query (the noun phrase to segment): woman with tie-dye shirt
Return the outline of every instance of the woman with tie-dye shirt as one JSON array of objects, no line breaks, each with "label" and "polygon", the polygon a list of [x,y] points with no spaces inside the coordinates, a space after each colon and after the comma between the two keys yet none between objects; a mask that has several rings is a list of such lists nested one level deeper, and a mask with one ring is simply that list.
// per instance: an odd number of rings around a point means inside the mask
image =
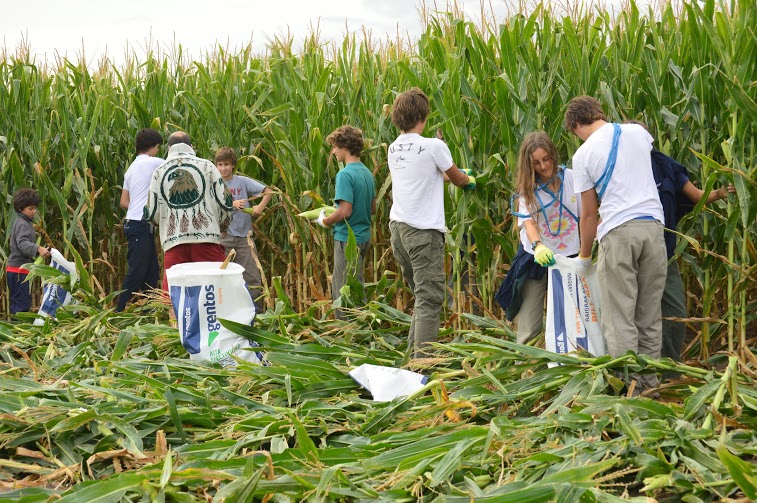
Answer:
[{"label": "woman with tie-dye shirt", "polygon": [[578,253],[580,244],[578,220],[580,205],[573,189],[573,171],[558,164],[557,152],[554,144],[544,132],[537,131],[529,134],[525,137],[521,146],[518,159],[516,188],[517,194],[512,199],[513,213],[517,218],[521,244],[503,286],[509,285],[513,290],[511,297],[519,306],[510,304],[506,310],[509,319],[516,318],[518,326],[517,339],[519,343],[526,343],[542,332],[547,285],[546,267],[554,264],[554,253],[572,257]]}]

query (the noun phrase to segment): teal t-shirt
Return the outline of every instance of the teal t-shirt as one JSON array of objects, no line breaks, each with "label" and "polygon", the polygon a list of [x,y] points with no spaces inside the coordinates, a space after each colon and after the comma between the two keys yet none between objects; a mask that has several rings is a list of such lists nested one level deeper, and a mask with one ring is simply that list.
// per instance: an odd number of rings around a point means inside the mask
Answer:
[{"label": "teal t-shirt", "polygon": [[[336,176],[335,200],[338,205],[341,200],[353,204],[352,214],[346,221],[352,229],[358,244],[362,244],[370,240],[371,212],[371,204],[375,196],[375,186],[373,176],[369,169],[362,162],[355,162],[347,164]],[[348,238],[348,227],[343,221],[333,225],[334,240],[346,242]]]}]

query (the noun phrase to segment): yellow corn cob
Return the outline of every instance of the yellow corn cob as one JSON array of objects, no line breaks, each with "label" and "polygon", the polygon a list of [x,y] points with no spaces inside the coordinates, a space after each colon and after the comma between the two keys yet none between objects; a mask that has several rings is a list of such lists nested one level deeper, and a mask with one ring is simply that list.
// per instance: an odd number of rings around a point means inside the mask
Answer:
[{"label": "yellow corn cob", "polygon": [[323,206],[323,207],[303,212],[298,214],[297,216],[306,218],[312,220],[317,219],[319,216],[321,211],[324,209],[326,216],[330,216],[335,210],[335,208],[331,206]]}]

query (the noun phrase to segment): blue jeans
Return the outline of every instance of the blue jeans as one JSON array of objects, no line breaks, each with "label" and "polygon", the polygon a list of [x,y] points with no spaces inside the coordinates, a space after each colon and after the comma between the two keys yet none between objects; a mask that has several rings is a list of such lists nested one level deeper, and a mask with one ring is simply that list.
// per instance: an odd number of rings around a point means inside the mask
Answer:
[{"label": "blue jeans", "polygon": [[123,311],[135,292],[143,291],[157,287],[160,273],[157,253],[151,225],[148,221],[132,220],[125,220],[124,231],[128,246],[127,257],[128,270],[122,286],[123,291],[118,300],[117,312]]},{"label": "blue jeans", "polygon": [[30,288],[30,283],[26,282],[27,274],[7,271],[6,274],[6,279],[9,291],[9,309],[11,315],[19,312],[29,312],[32,303]]}]

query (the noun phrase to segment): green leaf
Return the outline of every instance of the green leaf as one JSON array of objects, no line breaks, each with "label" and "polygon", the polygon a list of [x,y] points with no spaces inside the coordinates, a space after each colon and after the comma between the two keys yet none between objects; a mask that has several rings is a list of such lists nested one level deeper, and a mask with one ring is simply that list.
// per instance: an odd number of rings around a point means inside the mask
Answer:
[{"label": "green leaf", "polygon": [[363,465],[370,470],[390,468],[407,468],[422,459],[433,457],[440,457],[450,450],[459,442],[470,440],[472,445],[485,442],[489,428],[477,427],[466,429],[430,438],[420,437],[415,441],[403,446],[388,450],[375,457],[363,461]]},{"label": "green leaf", "polygon": [[713,381],[702,386],[692,395],[685,400],[685,408],[683,418],[685,420],[690,420],[697,416],[704,407],[709,403],[711,398],[714,396],[720,386],[720,381]]},{"label": "green leaf", "polygon": [[553,483],[565,483],[578,484],[592,481],[597,475],[614,467],[619,462],[613,458],[599,462],[586,464],[586,465],[562,469],[543,478],[540,483],[546,484]]},{"label": "green leaf", "polygon": [[305,428],[300,420],[295,415],[290,413],[289,416],[290,420],[295,427],[296,437],[296,446],[313,462],[318,462],[318,451],[315,444],[309,436]]},{"label": "green leaf", "polygon": [[186,433],[183,427],[182,420],[177,408],[176,402],[173,394],[171,390],[167,389],[164,394],[164,396],[168,406],[170,416],[173,423],[182,439],[182,441],[186,443],[188,440]]},{"label": "green leaf", "polygon": [[467,439],[458,443],[446,453],[436,465],[429,477],[430,487],[436,487],[449,479],[455,471],[459,469],[463,461],[463,457],[468,449],[478,441],[478,439]]},{"label": "green leaf", "polygon": [[97,418],[97,410],[91,409],[84,411],[79,411],[73,408],[72,410],[73,415],[57,423],[51,429],[51,433],[59,433],[61,432],[75,430],[89,423]]},{"label": "green leaf", "polygon": [[112,353],[111,361],[116,361],[122,359],[127,350],[131,340],[133,336],[133,332],[129,329],[125,329],[120,332]]},{"label": "green leaf", "polygon": [[725,445],[720,444],[716,449],[717,454],[721,461],[726,467],[730,475],[749,500],[757,500],[757,474],[753,464],[747,462],[732,454]]},{"label": "green leaf", "polygon": [[147,475],[140,473],[127,472],[111,476],[106,479],[95,482],[88,485],[76,486],[68,491],[57,501],[61,503],[110,503],[118,501],[128,491],[132,491],[143,492],[142,483],[147,480]]},{"label": "green leaf", "polygon": [[169,449],[164,460],[162,472],[161,471],[160,486],[164,490],[170,480],[173,469],[173,456],[171,450]]}]

